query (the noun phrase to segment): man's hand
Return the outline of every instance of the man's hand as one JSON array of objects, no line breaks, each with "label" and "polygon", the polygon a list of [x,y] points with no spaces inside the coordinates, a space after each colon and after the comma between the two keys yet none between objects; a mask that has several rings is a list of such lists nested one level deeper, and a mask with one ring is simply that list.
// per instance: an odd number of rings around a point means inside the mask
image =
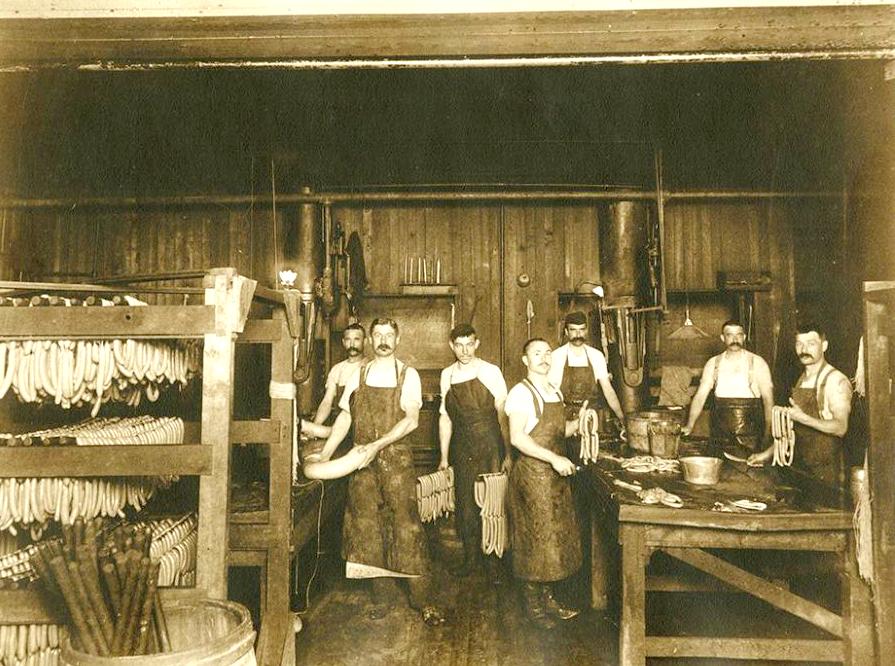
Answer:
[{"label": "man's hand", "polygon": [[768,462],[773,457],[773,446],[772,446],[761,452],[750,455],[747,459],[747,464],[751,466],[761,466]]},{"label": "man's hand", "polygon": [[377,446],[370,444],[366,444],[355,447],[363,452],[364,456],[362,461],[358,468],[361,469],[366,468],[375,458],[379,451]]},{"label": "man's hand", "polygon": [[791,419],[795,422],[802,424],[807,424],[807,419],[811,418],[795,403],[795,402],[791,397],[789,400],[791,407],[788,408]]},{"label": "man's hand", "polygon": [[572,475],[576,472],[576,467],[572,461],[563,456],[557,456],[551,461],[551,465],[556,473],[564,477]]},{"label": "man's hand", "polygon": [[509,474],[512,468],[513,463],[510,455],[505,456],[501,465],[501,471]]},{"label": "man's hand", "polygon": [[442,470],[446,469],[449,465],[449,463],[448,459],[444,458],[442,458],[439,463],[438,468],[438,470]]},{"label": "man's hand", "polygon": [[683,426],[681,430],[681,435],[685,437],[689,435],[692,431],[693,427],[694,426],[688,425]]}]

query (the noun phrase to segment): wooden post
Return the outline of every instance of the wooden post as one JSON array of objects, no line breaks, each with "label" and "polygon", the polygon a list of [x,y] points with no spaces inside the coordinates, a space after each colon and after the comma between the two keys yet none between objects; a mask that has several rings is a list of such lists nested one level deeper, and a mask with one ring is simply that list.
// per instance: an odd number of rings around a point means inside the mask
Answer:
[{"label": "wooden post", "polygon": [[619,662],[625,666],[644,666],[646,661],[645,590],[645,571],[647,560],[645,537],[646,526],[623,523],[620,527],[619,541],[622,553],[622,599],[619,650]]},{"label": "wooden post", "polygon": [[591,607],[596,610],[606,611],[610,606],[610,598],[613,592],[613,583],[616,579],[617,573],[617,547],[610,530],[610,518],[602,507],[594,506],[590,510],[591,530]]},{"label": "wooden post", "polygon": [[196,585],[212,598],[225,599],[227,595],[227,575],[230,463],[230,423],[232,419],[232,395],[236,333],[243,329],[255,282],[236,275],[235,268],[213,269],[206,278],[206,305],[215,305],[215,333],[204,334],[201,433],[201,445],[212,447],[212,476],[203,478],[200,482]]},{"label": "wooden post", "polygon": [[895,452],[893,448],[895,421],[892,398],[892,382],[895,375],[895,363],[890,354],[893,329],[891,322],[895,313],[895,282],[864,282],[864,314],[865,362],[868,406],[870,418],[868,452],[869,481],[871,493],[872,521],[874,552],[874,598],[877,632],[877,645],[881,655],[895,643],[895,501],[892,490],[895,485]]}]

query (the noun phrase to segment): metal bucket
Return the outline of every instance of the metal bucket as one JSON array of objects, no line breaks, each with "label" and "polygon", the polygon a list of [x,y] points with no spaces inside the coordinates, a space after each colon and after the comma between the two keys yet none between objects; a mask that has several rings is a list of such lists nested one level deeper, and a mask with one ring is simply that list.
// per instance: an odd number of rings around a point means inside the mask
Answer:
[{"label": "metal bucket", "polygon": [[673,411],[669,410],[651,410],[626,414],[626,425],[628,444],[631,448],[644,453],[650,453],[649,424],[653,422],[668,424],[676,423],[680,425],[684,416],[684,410]]},{"label": "metal bucket", "polygon": [[714,485],[718,483],[723,460],[718,458],[706,456],[688,456],[680,459],[684,480],[689,483],[697,485]]}]

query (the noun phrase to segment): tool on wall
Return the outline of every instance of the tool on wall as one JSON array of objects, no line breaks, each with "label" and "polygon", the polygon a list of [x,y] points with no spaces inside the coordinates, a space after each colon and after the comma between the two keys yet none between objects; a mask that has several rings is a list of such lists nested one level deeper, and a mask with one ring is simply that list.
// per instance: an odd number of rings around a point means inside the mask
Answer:
[{"label": "tool on wall", "polygon": [[526,303],[526,317],[527,335],[527,339],[531,339],[531,323],[535,315],[534,311],[534,307],[532,302],[529,298]]}]

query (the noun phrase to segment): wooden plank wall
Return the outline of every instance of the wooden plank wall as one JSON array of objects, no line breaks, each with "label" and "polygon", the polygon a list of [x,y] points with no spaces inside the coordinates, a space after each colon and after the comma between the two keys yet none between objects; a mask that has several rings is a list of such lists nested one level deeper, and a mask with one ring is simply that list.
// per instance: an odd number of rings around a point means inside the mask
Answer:
[{"label": "wooden plank wall", "polygon": [[[505,354],[504,375],[511,386],[525,375],[521,359],[521,349],[528,336],[526,321],[527,301],[532,300],[534,317],[531,323],[531,337],[542,337],[555,344],[560,344],[561,323],[556,292],[574,290],[576,284],[585,279],[599,281],[598,215],[596,206],[569,206],[527,205],[506,207],[504,224],[505,234],[504,260],[505,318],[503,330]],[[530,287],[520,287],[516,277],[524,273],[531,277]]]},{"label": "wooden plank wall", "polygon": [[[37,280],[88,281],[93,277],[209,269],[218,266],[235,266],[242,274],[257,278],[264,284],[273,285],[273,258],[274,237],[271,208],[262,206],[250,209],[216,206],[191,208],[156,208],[145,211],[124,211],[119,209],[70,211],[50,209],[10,212],[16,223],[9,225],[9,250],[0,255],[3,277]],[[180,303],[183,297],[175,295],[148,295],[143,298],[152,303]],[[277,247],[282,249],[284,221],[289,213],[286,209],[276,212],[279,221]],[[147,283],[156,286],[200,285],[202,280]],[[3,242],[3,226],[0,222],[0,246]]]},{"label": "wooden plank wall", "polygon": [[[341,224],[346,234],[357,231],[363,242],[367,275],[371,291],[379,293],[396,293],[402,280],[405,258],[426,256],[431,260],[440,257],[442,264],[442,284],[455,284],[458,288],[456,322],[469,321],[476,327],[481,340],[480,355],[491,362],[500,363],[500,263],[499,226],[501,211],[500,206],[444,205],[424,206],[379,206],[368,208],[347,206],[334,209],[333,219]],[[403,340],[405,346],[412,341]]]},{"label": "wooden plank wall", "polygon": [[[481,357],[502,365],[511,384],[523,376],[518,352],[527,335],[524,316],[529,298],[535,311],[531,334],[559,343],[561,321],[557,292],[570,291],[583,279],[599,280],[598,228],[602,207],[594,204],[527,203],[518,205],[435,203],[427,205],[378,204],[374,206],[341,205],[334,208],[333,217],[348,234],[356,230],[362,238],[371,292],[398,292],[407,255],[442,259],[442,282],[458,285],[456,321],[472,320],[482,337]],[[270,207],[203,206],[188,208],[155,208],[144,211],[104,210],[53,210],[9,211],[0,221],[0,271],[4,277],[44,278],[69,274],[73,280],[89,276],[208,268],[217,265],[232,265],[266,285],[273,285],[275,240]],[[770,270],[774,280],[773,291],[758,296],[756,349],[771,362],[785,365],[791,361],[789,352],[797,290],[817,293],[836,286],[837,264],[823,261],[832,252],[830,233],[812,233],[812,224],[827,228],[835,223],[837,203],[701,202],[672,201],[666,211],[668,277],[672,312],[663,331],[667,334],[683,321],[683,291],[715,291],[718,270]],[[282,248],[290,208],[278,208],[277,248]],[[700,321],[700,300],[690,299],[694,320]],[[532,284],[520,288],[516,277],[527,272]],[[717,319],[717,302],[704,312],[710,320]],[[176,302],[177,296],[157,296],[157,302]]]}]

